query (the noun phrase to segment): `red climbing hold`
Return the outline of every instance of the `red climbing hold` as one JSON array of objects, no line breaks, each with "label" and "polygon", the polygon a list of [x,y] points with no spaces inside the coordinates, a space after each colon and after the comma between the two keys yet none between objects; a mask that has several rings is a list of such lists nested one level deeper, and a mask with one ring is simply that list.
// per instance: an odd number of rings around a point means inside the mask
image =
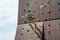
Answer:
[{"label": "red climbing hold", "polygon": [[45,16],[44,18],[45,22],[47,19]]},{"label": "red climbing hold", "polygon": [[48,13],[51,13],[51,10],[48,10]]},{"label": "red climbing hold", "polygon": [[48,24],[48,26],[51,26],[51,24]]},{"label": "red climbing hold", "polygon": [[47,30],[49,34],[50,32],[51,34],[51,30]]}]

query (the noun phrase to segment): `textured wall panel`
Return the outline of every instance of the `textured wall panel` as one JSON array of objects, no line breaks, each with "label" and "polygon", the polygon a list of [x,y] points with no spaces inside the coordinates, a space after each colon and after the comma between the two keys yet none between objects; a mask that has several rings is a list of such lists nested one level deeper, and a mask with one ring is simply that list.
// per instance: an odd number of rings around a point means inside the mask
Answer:
[{"label": "textured wall panel", "polygon": [[[53,19],[60,18],[60,14],[59,16],[60,12],[59,9],[60,11],[60,3],[59,5],[60,1],[60,0],[50,0],[52,1],[48,0],[19,0],[19,8],[18,19],[18,23],[25,23],[23,22],[25,18],[24,19],[20,17],[22,16],[25,16],[30,9],[31,12],[35,12],[32,14],[37,14],[41,12],[44,14],[39,15],[40,17],[39,16],[40,20],[44,19],[45,16],[47,19]],[[43,8],[45,9],[43,9],[39,8],[39,6],[43,3],[43,5],[47,6]],[[48,13],[49,8],[51,10],[51,14]],[[38,18],[38,16],[35,16],[35,20],[39,19]],[[44,2],[42,2],[42,1],[43,1]],[[35,4],[35,2],[36,2],[36,3]],[[51,3],[48,3],[49,2]],[[51,4],[51,5],[50,6],[50,4]],[[24,13],[24,11],[25,11],[25,12]]]},{"label": "textured wall panel", "polygon": [[[48,40],[60,40],[60,25],[59,24],[60,20],[51,20],[53,21],[48,21],[44,22],[45,34],[45,38]],[[33,29],[32,31],[32,29],[29,25],[29,22],[28,24],[24,24],[18,25],[17,30],[16,36],[16,40],[31,40],[29,39],[34,40],[39,40],[39,38],[38,38],[36,33],[35,33]],[[42,27],[40,27],[41,24],[42,26],[43,22],[36,22],[38,29],[40,29],[42,32]],[[33,28],[35,27],[33,23],[32,24]],[[52,24],[51,25],[49,28],[48,24]],[[39,34],[39,31],[37,29],[36,30]],[[50,33],[47,31],[50,30]]]}]

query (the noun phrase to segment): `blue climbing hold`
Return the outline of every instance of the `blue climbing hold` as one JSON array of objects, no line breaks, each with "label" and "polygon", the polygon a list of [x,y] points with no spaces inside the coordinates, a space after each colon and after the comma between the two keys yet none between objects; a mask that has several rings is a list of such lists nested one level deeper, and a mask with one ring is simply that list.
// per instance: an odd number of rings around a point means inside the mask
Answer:
[{"label": "blue climbing hold", "polygon": [[60,5],[60,2],[56,3],[59,5]]},{"label": "blue climbing hold", "polygon": [[60,7],[58,10],[60,11]]},{"label": "blue climbing hold", "polygon": [[23,23],[27,23],[26,17],[25,19],[24,17]]},{"label": "blue climbing hold", "polygon": [[27,30],[28,33],[30,30]]},{"label": "blue climbing hold", "polygon": [[26,20],[24,20],[24,23],[26,23]]}]

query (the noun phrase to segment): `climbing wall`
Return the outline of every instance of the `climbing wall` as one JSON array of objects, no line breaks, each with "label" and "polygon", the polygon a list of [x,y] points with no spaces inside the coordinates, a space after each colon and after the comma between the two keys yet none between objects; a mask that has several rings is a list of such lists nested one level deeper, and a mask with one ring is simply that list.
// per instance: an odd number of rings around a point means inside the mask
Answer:
[{"label": "climbing wall", "polygon": [[[45,31],[45,38],[48,40],[60,40],[60,20],[52,20],[54,21],[49,21],[45,22],[44,27],[48,29],[46,30]],[[50,27],[49,25],[50,23]]]},{"label": "climbing wall", "polygon": [[[37,37],[39,36],[35,34],[34,29],[33,31],[29,25],[29,23],[27,24],[18,25],[17,33],[16,38],[15,40],[41,40]],[[38,28],[42,31],[42,29],[43,28],[39,27],[41,23],[42,26],[42,22],[38,22],[37,24]],[[34,24],[32,23],[33,28],[34,26]],[[39,33],[38,30],[37,32]]]},{"label": "climbing wall", "polygon": [[[28,20],[26,20],[26,18],[21,18],[21,16],[25,16],[27,13],[29,13],[29,12],[33,12],[33,14],[36,14],[37,16],[35,16],[35,21],[37,21],[39,18],[40,20],[44,20],[44,19],[51,20],[51,19],[59,19],[60,18],[59,12],[60,13],[60,0],[19,0],[19,14],[18,14],[18,20],[19,22],[18,23],[21,24],[21,23],[24,23],[24,21],[26,21],[26,23],[28,23]],[[37,15],[38,14],[38,15]]]},{"label": "climbing wall", "polygon": [[[50,40],[60,40],[60,20],[54,20],[52,21],[48,21],[44,22],[44,26],[45,34],[45,39]],[[31,30],[33,29],[29,26],[29,22],[28,24],[24,24],[18,25],[17,30],[16,39],[14,40],[40,40],[40,39],[37,34],[35,34],[34,30]],[[36,22],[38,28],[42,31],[42,27],[41,27],[43,24],[43,22]],[[33,27],[35,27],[33,23],[31,23]],[[37,29],[36,31],[39,33]],[[50,27],[49,25],[50,22]]]},{"label": "climbing wall", "polygon": [[[45,34],[45,40],[60,40],[60,35],[59,35],[60,34],[60,0],[19,0],[19,10],[18,10],[18,26],[17,27],[16,37],[15,37],[15,40],[41,40],[41,38],[38,37],[41,36],[40,31],[42,32],[42,28],[43,28],[43,21],[44,21],[44,34]],[[37,26],[36,26],[37,28],[36,29],[34,23],[31,23],[32,24],[32,27],[29,25],[30,24],[26,17],[25,18],[22,18],[22,16],[24,17],[24,16],[26,16],[26,14],[28,14],[28,13],[32,12],[34,15],[35,18],[34,18],[35,23]],[[36,34],[36,31],[39,35]],[[33,30],[33,28],[35,29]],[[32,28],[32,27],[34,27]]]}]

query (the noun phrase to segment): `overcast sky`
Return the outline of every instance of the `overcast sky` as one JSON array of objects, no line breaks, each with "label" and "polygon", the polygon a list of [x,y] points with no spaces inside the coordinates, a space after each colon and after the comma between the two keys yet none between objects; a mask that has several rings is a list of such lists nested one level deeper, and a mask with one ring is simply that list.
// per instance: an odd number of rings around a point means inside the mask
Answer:
[{"label": "overcast sky", "polygon": [[17,27],[17,19],[18,15],[17,17],[18,13],[18,0],[0,0],[0,40],[14,40]]}]

